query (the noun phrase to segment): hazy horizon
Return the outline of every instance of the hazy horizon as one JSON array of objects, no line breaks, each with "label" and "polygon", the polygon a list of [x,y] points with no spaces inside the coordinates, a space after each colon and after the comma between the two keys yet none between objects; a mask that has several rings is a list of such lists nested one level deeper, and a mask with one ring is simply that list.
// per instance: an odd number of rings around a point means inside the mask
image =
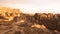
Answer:
[{"label": "hazy horizon", "polygon": [[60,13],[60,0],[0,0],[0,6],[5,6],[15,8],[17,8],[21,9],[23,13],[37,13],[35,12],[39,13],[37,12],[44,13]]}]

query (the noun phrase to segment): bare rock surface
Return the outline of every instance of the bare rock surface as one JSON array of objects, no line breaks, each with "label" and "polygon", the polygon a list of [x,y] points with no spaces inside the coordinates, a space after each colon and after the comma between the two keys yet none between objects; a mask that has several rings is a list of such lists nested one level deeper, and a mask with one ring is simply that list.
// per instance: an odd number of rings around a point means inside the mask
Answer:
[{"label": "bare rock surface", "polygon": [[[60,34],[60,14],[50,14],[52,13],[47,14],[43,13],[41,14],[37,13],[33,15],[27,14],[19,13],[19,10],[18,9],[14,9],[3,7],[4,8],[0,8],[0,34]],[[13,10],[14,12],[15,13],[12,12]],[[8,9],[8,10],[7,11],[7,9]],[[3,12],[2,13],[2,11],[3,11]],[[11,11],[11,12],[10,13],[10,11]]]}]

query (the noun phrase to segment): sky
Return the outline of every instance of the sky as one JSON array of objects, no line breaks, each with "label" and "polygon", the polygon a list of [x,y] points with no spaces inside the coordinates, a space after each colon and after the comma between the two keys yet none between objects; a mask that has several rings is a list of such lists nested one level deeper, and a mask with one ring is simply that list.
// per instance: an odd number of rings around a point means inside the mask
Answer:
[{"label": "sky", "polygon": [[4,6],[14,8],[18,8],[24,13],[60,13],[60,0],[0,0],[0,6]]}]

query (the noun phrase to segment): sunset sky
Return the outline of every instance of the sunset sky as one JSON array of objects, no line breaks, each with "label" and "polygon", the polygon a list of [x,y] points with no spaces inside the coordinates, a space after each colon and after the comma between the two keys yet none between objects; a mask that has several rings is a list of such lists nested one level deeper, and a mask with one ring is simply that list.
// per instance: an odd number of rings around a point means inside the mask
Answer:
[{"label": "sunset sky", "polygon": [[24,13],[37,13],[35,12],[39,13],[37,12],[42,13],[60,13],[60,0],[0,0],[0,6],[5,6],[14,8],[18,8]]}]

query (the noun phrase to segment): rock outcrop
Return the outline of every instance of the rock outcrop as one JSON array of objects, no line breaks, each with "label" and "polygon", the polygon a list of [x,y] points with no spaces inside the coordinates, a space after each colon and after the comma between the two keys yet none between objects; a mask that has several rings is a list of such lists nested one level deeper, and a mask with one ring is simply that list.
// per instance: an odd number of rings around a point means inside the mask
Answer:
[{"label": "rock outcrop", "polygon": [[60,34],[60,14],[55,14],[47,13],[49,14],[44,13],[40,14],[41,13],[37,13],[33,15],[21,13],[22,12],[18,9],[14,9],[5,7],[0,7],[0,34]]},{"label": "rock outcrop", "polygon": [[0,7],[0,15],[1,17],[9,20],[9,21],[13,19],[14,17],[19,16],[20,16],[20,10],[18,9],[13,9],[5,7]]}]

